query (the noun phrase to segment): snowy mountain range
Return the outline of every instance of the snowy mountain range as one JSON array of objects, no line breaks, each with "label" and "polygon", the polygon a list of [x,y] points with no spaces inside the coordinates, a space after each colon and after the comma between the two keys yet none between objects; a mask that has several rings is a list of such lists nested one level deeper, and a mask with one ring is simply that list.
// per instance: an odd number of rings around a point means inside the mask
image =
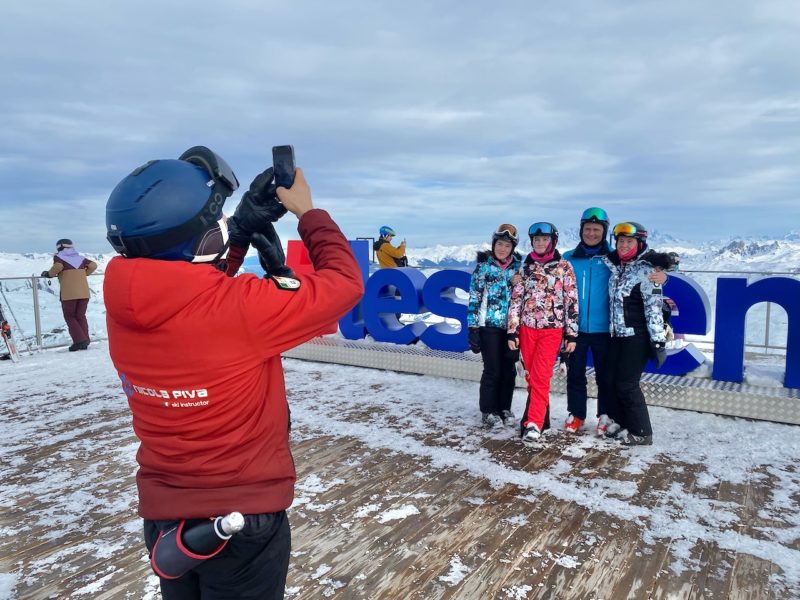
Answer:
[{"label": "snowy mountain range", "polygon": [[[681,270],[693,270],[800,273],[800,231],[793,231],[779,237],[734,238],[712,242],[693,243],[654,230],[649,239],[649,247],[662,251],[675,251],[681,256]],[[477,250],[489,249],[489,241],[455,246],[437,246],[422,248],[408,247],[409,265],[421,268],[470,268],[474,266]],[[52,255],[48,253],[34,253],[16,254],[0,252],[0,277],[24,277],[39,273],[52,264]],[[562,252],[575,247],[579,238],[577,228],[562,230],[558,246]],[[116,255],[109,253],[100,255],[86,254],[88,258],[96,261],[99,266],[98,272],[102,273],[107,262]],[[245,270],[249,272],[260,272],[257,258],[252,249],[245,262]],[[524,238],[517,249],[523,253],[530,252],[530,244]]]},{"label": "snowy mountain range", "polygon": [[[681,256],[681,270],[696,270],[800,273],[800,232],[792,232],[781,237],[767,238],[763,237],[743,239],[739,238],[710,242],[694,243],[655,231],[649,238],[649,246],[660,251],[675,251]],[[427,248],[408,248],[409,261],[411,265],[423,268],[439,268],[474,267],[477,250],[490,248],[488,242],[456,246],[438,246]],[[578,229],[562,231],[558,246],[562,252],[575,247],[579,240]],[[524,239],[518,248],[522,253],[530,252],[530,244]]]},{"label": "snowy mountain range", "polygon": [[[693,243],[655,232],[650,237],[651,247],[658,250],[677,252],[681,258],[680,270],[696,281],[706,291],[713,313],[716,300],[716,283],[718,277],[735,273],[748,274],[751,279],[769,273],[795,277],[800,276],[800,232],[793,232],[781,237],[733,239],[716,242]],[[36,319],[34,310],[32,273],[37,275],[52,265],[52,255],[48,253],[13,254],[0,252],[0,301],[16,329],[23,348],[35,342]],[[746,340],[749,345],[757,347],[765,344],[779,349],[785,348],[788,323],[786,312],[781,308],[761,303],[748,310]],[[427,248],[410,248],[408,252],[410,264],[428,273],[443,268],[473,268],[477,250],[489,248],[488,242],[454,246],[438,246]],[[58,282],[38,278],[36,282],[40,318],[39,323],[44,345],[50,346],[70,343],[61,312]],[[92,338],[99,339],[105,338],[105,310],[102,286],[105,267],[114,254],[85,255],[98,263],[97,274],[90,277],[91,297],[87,314]],[[578,230],[563,231],[558,248],[564,251],[575,246],[578,238]],[[246,257],[243,267],[246,272],[262,273],[256,254]],[[708,335],[686,337],[697,343],[710,343],[713,339],[713,325]],[[440,319],[429,312],[417,316],[420,320]],[[523,252],[530,251],[529,245],[525,239],[519,249]]]}]

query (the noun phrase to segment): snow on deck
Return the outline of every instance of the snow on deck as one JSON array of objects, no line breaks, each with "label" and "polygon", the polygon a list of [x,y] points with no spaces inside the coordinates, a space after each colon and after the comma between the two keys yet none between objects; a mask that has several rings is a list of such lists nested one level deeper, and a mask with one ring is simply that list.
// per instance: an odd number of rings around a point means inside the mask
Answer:
[{"label": "snow on deck", "polygon": [[[800,594],[800,427],[651,407],[656,444],[629,450],[589,435],[552,434],[535,450],[524,448],[511,427],[488,431],[479,424],[477,383],[286,359],[285,365],[293,422],[293,445],[299,480],[292,510],[293,544],[287,599],[333,598],[797,598]],[[125,398],[102,342],[83,352],[52,351],[24,357],[21,363],[0,362],[0,598],[159,598],[157,580],[150,571],[141,537],[134,481],[136,447]],[[560,424],[566,415],[564,397],[553,396],[553,424]],[[520,414],[525,394],[517,390],[513,409]]]}]

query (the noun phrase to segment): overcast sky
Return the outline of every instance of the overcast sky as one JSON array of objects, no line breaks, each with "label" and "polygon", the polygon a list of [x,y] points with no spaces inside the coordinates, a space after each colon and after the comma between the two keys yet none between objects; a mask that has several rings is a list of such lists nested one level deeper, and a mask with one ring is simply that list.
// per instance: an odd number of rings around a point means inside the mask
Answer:
[{"label": "overcast sky", "polygon": [[[316,205],[329,210],[349,237],[373,236],[386,223],[415,246],[485,241],[499,222],[512,222],[523,230],[539,219],[574,227],[583,208],[599,205],[610,211],[612,221],[632,220],[689,240],[800,230],[800,8],[792,1],[634,2],[623,0],[474,2],[469,0],[382,2],[329,1],[125,2],[86,0],[75,3],[30,0],[5,4],[0,29],[0,217],[0,252],[52,251],[57,238],[70,237],[86,252],[106,252],[104,207],[111,189],[132,169],[153,158],[175,158],[192,145],[207,145],[231,163],[244,186],[271,161],[271,146],[290,143],[311,184]],[[291,214],[278,227],[284,238],[298,237]],[[227,214],[234,210],[239,192],[226,205]]]}]

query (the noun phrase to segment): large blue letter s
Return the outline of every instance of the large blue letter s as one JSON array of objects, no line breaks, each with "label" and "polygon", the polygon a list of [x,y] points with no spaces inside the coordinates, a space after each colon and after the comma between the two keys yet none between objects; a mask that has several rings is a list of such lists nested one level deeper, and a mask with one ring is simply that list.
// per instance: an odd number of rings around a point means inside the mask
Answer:
[{"label": "large blue letter s", "polygon": [[[433,314],[447,318],[457,319],[460,323],[460,327],[455,327],[444,322],[429,326],[421,336],[421,341],[431,348],[455,352],[463,352],[468,349],[467,336],[467,307],[471,271],[453,269],[438,271],[429,277],[423,289],[423,303]],[[465,298],[458,299],[455,292],[457,288],[465,291]]]}]

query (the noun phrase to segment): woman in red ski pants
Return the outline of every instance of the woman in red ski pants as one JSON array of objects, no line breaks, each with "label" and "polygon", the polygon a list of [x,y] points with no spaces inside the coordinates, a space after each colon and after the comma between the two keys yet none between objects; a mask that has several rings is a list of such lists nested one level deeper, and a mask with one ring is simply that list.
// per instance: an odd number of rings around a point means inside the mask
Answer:
[{"label": "woman in red ski pants", "polygon": [[570,263],[562,259],[557,249],[558,231],[552,223],[536,222],[528,229],[533,251],[525,258],[521,271],[521,278],[513,288],[508,316],[508,342],[511,349],[519,348],[528,374],[528,402],[521,421],[522,442],[530,446],[542,435],[549,403],[550,382],[554,363],[563,342],[565,353],[573,352],[578,333],[578,300],[574,272]]}]

